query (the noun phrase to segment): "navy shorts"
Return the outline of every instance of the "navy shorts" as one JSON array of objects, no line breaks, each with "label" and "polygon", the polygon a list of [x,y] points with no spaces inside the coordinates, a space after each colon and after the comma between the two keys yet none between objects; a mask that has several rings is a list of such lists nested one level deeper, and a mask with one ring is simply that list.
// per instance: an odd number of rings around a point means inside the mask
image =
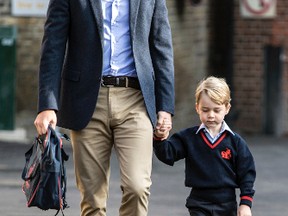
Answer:
[{"label": "navy shorts", "polygon": [[189,204],[190,204],[188,208],[189,210],[190,216],[237,216],[237,202],[235,201],[220,203],[215,203],[207,201],[203,201],[195,199],[191,199],[190,197]]},{"label": "navy shorts", "polygon": [[237,203],[235,193],[235,189],[226,188],[212,189],[200,189],[194,188],[187,199],[186,206],[189,210],[190,216],[237,216]]}]

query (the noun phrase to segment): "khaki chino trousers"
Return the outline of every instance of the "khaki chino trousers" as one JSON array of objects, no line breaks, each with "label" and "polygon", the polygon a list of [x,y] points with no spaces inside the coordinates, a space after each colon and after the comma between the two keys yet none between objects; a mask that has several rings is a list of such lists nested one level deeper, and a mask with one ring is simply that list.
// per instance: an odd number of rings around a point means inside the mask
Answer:
[{"label": "khaki chino trousers", "polygon": [[141,91],[132,88],[112,87],[100,87],[96,109],[87,127],[80,131],[72,131],[71,133],[73,152],[75,167],[76,183],[81,195],[81,216],[106,216],[106,204],[108,196],[109,181],[110,175],[110,160],[112,148],[114,147],[119,164],[121,183],[120,187],[122,191],[122,199],[119,211],[119,216],[146,216],[148,211],[148,199],[150,194],[152,162],[153,146],[152,142],[153,136],[153,128],[145,107],[143,97]]}]

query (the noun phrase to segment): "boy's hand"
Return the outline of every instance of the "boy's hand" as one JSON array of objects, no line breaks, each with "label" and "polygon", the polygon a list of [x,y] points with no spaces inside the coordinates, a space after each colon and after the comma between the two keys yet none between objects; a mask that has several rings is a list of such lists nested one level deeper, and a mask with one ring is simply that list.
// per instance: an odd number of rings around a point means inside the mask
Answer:
[{"label": "boy's hand", "polygon": [[251,208],[249,206],[245,205],[240,205],[239,207],[237,216],[252,216]]}]

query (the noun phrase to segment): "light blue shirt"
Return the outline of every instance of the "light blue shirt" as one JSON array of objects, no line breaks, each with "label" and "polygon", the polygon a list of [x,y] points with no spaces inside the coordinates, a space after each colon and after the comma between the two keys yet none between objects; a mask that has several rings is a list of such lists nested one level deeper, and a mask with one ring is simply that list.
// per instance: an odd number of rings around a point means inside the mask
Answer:
[{"label": "light blue shirt", "polygon": [[234,135],[234,133],[230,128],[224,120],[223,122],[219,133],[214,137],[210,134],[206,126],[202,123],[199,128],[196,132],[196,135],[200,130],[204,129],[204,132],[206,136],[209,140],[212,144],[213,143],[220,137],[223,132],[227,130],[228,131],[232,134]]},{"label": "light blue shirt", "polygon": [[102,76],[128,76],[137,77],[134,60],[132,51],[130,34],[129,17],[129,0],[102,0],[103,21],[104,33],[104,52],[103,69]]}]

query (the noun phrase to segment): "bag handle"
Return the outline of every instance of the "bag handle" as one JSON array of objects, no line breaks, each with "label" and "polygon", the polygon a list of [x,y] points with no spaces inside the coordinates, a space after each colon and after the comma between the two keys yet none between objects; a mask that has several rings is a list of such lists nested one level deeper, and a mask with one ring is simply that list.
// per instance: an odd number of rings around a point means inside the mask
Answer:
[{"label": "bag handle", "polygon": [[[61,151],[63,150],[62,145],[62,139],[64,139],[68,141],[70,141],[69,135],[58,132],[52,128],[52,127],[49,123],[47,133],[46,132],[46,137],[45,141],[46,145],[44,146],[46,150],[45,154],[48,155],[48,153],[52,162],[53,157],[53,153],[51,143],[51,136],[54,136],[55,139],[58,139]],[[68,160],[68,156],[67,158],[64,154],[64,160]],[[60,152],[59,152],[60,154],[62,153]]]}]

